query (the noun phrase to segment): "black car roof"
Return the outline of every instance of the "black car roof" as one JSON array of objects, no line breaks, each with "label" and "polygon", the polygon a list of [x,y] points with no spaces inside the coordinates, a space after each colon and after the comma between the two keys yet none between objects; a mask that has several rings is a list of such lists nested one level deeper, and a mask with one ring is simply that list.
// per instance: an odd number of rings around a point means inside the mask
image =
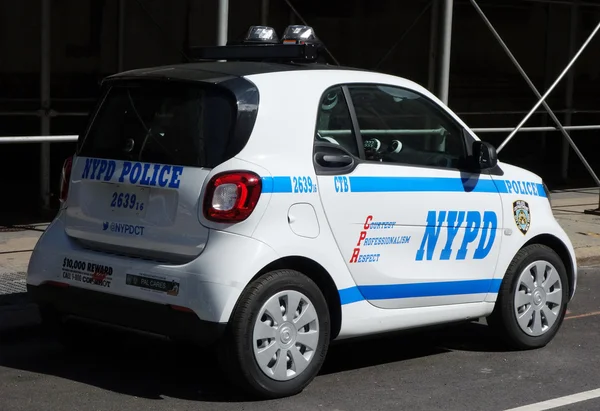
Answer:
[{"label": "black car roof", "polygon": [[148,68],[137,69],[113,75],[107,78],[107,80],[116,80],[126,78],[151,78],[172,79],[194,81],[202,81],[221,82],[232,78],[260,74],[290,71],[311,70],[352,70],[365,71],[361,69],[316,63],[282,63],[260,62],[236,61],[234,62],[207,62],[187,63]]}]

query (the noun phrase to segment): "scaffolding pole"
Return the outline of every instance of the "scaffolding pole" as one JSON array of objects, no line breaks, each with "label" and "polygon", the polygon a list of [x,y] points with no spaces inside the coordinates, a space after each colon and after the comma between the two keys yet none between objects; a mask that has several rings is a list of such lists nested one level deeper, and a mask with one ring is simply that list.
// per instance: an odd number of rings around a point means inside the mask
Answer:
[{"label": "scaffolding pole", "polygon": [[[546,99],[549,95],[556,87],[572,67],[584,50],[585,50],[600,28],[600,22],[579,50],[559,76],[546,92],[544,95],[539,97],[540,99],[525,117],[500,146],[498,150],[499,151],[510,141],[519,130],[529,119],[533,115],[540,105],[544,105],[548,111],[549,114],[557,124],[563,130],[562,125],[545,102]],[[569,139],[574,150],[578,151],[569,135],[565,131],[564,136]],[[531,82],[532,89],[535,89],[536,94],[540,94],[532,83]],[[589,167],[583,156],[579,156],[582,160]],[[597,183],[600,187],[600,181],[596,176]],[[474,3],[475,3],[475,0],[470,0]],[[587,168],[592,172],[591,168]],[[526,75],[525,72],[521,73]],[[509,53],[511,52],[507,49]]]},{"label": "scaffolding pole", "polygon": [[12,136],[0,137],[0,145],[5,144],[30,143],[56,143],[77,142],[78,138],[78,135],[55,135],[51,136]]},{"label": "scaffolding pole", "polygon": [[118,26],[118,72],[124,71],[124,55],[125,33],[125,0],[119,0]]},{"label": "scaffolding pole", "polygon": [[570,136],[551,109],[545,101],[548,96],[569,70],[596,34],[600,28],[600,23],[595,29],[588,38],[557,79],[542,97],[539,92],[529,77],[509,49],[479,6],[475,0],[471,0],[471,2],[499,43],[528,84],[539,100],[534,107],[504,141],[498,148],[498,153],[507,144],[522,127],[526,122],[536,111],[542,104],[552,119],[560,130],[563,135],[569,142],[596,183],[600,188],[600,181],[591,167],[579,150]]},{"label": "scaffolding pole", "polygon": [[442,8],[441,49],[439,54],[441,65],[438,80],[438,96],[444,104],[448,104],[449,94],[450,61],[451,56],[452,34],[453,6],[453,0],[442,0]]},{"label": "scaffolding pole", "polygon": [[268,26],[269,8],[269,0],[262,0],[261,3],[261,25],[266,26]]},{"label": "scaffolding pole", "polygon": [[[493,128],[472,128],[471,130],[476,133],[509,133],[514,129],[510,127],[495,127]],[[518,131],[523,132],[537,132],[556,131],[560,131],[560,129],[555,127],[547,126],[539,126],[535,127],[523,127]],[[565,126],[564,130],[583,131],[600,130],[600,125],[581,125],[579,126]]]},{"label": "scaffolding pole", "polygon": [[228,22],[229,4],[229,0],[219,0],[218,7],[217,35],[217,45],[221,46],[225,46],[227,44],[228,32]]},{"label": "scaffolding pole", "polygon": [[[538,102],[520,123],[503,142],[498,149],[499,152],[514,136],[526,122],[536,111],[542,104],[552,119],[556,124],[565,138],[569,143],[584,165],[594,180],[597,186],[600,187],[600,180],[570,136],[551,109],[545,101],[548,96],[568,72],[595,36],[600,29],[600,22],[595,28],[578,51],[572,58],[567,66],[542,97],[539,92],[511,52],[478,5],[475,0],[470,0],[475,8],[507,54],[538,98]],[[600,215],[600,191],[599,193],[599,203],[596,209],[585,210],[584,213],[591,214]]]},{"label": "scaffolding pole", "polygon": [[[577,25],[579,18],[579,7],[578,0],[571,6],[571,13],[568,58],[572,59],[576,50],[577,32]],[[565,102],[566,110],[572,110],[574,93],[575,70],[574,68],[568,72],[566,83]],[[570,150],[569,143],[566,139],[562,139],[561,160],[561,177],[563,181],[566,181],[568,177],[569,151]],[[572,120],[572,115],[570,111],[565,114],[564,124],[570,127]]]},{"label": "scaffolding pole", "polygon": [[[50,136],[50,118],[51,66],[51,0],[41,0],[42,13],[41,14],[41,79],[41,88],[40,92],[41,102],[41,108],[43,112],[41,119],[41,136]],[[40,192],[42,203],[42,207],[46,210],[50,208],[50,144],[44,141],[40,148]]]},{"label": "scaffolding pole", "polygon": [[428,77],[428,90],[433,93],[435,93],[436,87],[436,74],[438,58],[439,42],[439,0],[433,0],[431,9],[430,30],[429,58]]}]

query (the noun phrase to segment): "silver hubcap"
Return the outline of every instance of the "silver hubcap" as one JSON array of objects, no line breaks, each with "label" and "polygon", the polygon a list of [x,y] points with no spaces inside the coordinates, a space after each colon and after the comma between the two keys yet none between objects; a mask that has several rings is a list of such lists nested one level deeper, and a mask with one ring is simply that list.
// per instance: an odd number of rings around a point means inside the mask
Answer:
[{"label": "silver hubcap", "polygon": [[548,262],[544,261],[536,261],[525,268],[519,277],[514,300],[514,307],[517,320],[520,327],[526,334],[533,336],[539,336],[545,333],[552,328],[558,318],[562,305],[562,286],[560,277],[554,266]]},{"label": "silver hubcap", "polygon": [[264,373],[271,378],[278,381],[285,381],[296,377],[304,371],[312,360],[319,341],[319,327],[318,316],[313,304],[303,293],[290,290],[281,292],[271,297],[260,309],[253,331],[253,342],[254,356],[259,366]]}]

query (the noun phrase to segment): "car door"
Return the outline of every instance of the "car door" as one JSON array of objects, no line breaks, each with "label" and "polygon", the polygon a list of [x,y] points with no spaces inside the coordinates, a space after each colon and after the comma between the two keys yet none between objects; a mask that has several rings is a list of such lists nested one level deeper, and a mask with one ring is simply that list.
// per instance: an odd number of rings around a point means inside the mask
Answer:
[{"label": "car door", "polygon": [[[466,170],[472,139],[452,116],[434,101],[408,88],[370,84],[352,84],[332,88],[325,93],[319,112],[315,144],[315,165],[322,203],[330,226],[339,248],[363,298],[380,308],[419,307],[483,301],[486,295],[500,287],[494,275],[501,239],[502,217],[500,195],[490,175]],[[341,297],[355,299],[358,294],[354,290]]]}]

